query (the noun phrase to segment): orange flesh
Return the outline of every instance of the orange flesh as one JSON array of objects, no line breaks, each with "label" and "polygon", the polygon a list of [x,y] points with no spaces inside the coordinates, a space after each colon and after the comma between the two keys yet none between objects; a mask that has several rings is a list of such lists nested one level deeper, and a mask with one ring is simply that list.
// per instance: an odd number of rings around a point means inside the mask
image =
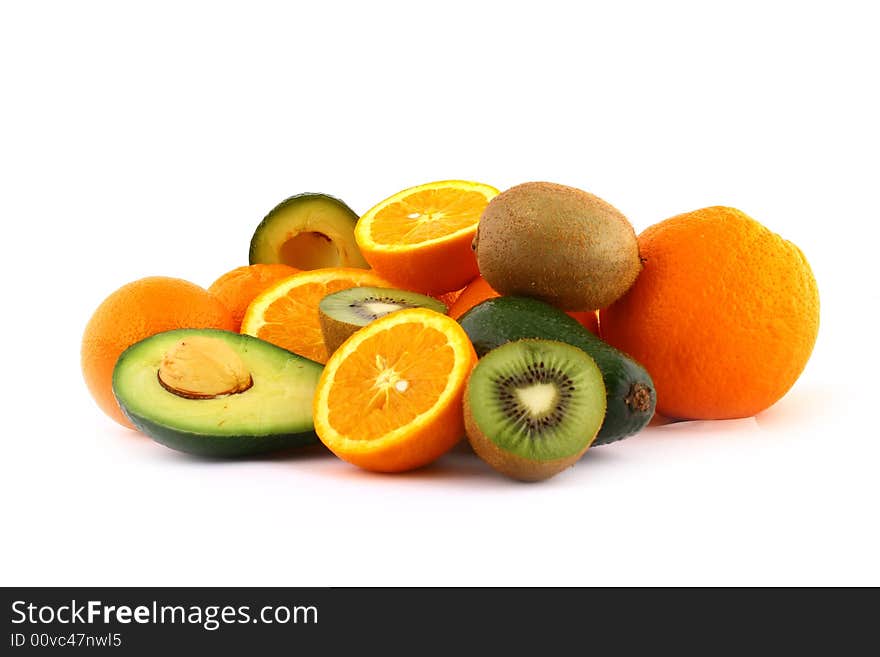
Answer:
[{"label": "orange flesh", "polygon": [[405,323],[391,328],[367,339],[341,364],[335,373],[333,386],[328,399],[329,413],[328,422],[337,432],[352,440],[368,440],[380,437],[413,421],[416,417],[432,408],[444,390],[455,363],[455,355],[446,335],[437,329],[414,323]]},{"label": "orange flesh", "polygon": [[[287,295],[276,300],[264,311],[265,324],[259,328],[257,337],[316,361],[326,362],[328,355],[324,343],[320,323],[316,309],[322,298],[328,294],[353,287],[353,283],[348,279],[340,279],[322,283],[307,283],[295,288],[295,296]],[[296,326],[291,326],[291,318],[296,318]]]},{"label": "orange flesh", "polygon": [[381,244],[415,244],[448,235],[462,229],[475,226],[488,201],[482,193],[449,188],[429,189],[414,193],[399,201],[382,208],[375,216],[371,226],[370,235],[374,242]]}]

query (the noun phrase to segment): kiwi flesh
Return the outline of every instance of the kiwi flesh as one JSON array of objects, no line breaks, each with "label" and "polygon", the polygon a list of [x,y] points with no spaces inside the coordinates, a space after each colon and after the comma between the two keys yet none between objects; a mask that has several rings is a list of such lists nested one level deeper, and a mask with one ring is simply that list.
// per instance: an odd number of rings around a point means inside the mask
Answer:
[{"label": "kiwi flesh", "polygon": [[324,340],[328,353],[332,353],[349,337],[356,331],[376,319],[395,311],[410,308],[422,307],[444,314],[448,310],[443,303],[434,298],[409,291],[388,288],[368,287],[355,287],[329,294],[322,299],[319,305],[319,319]]},{"label": "kiwi flesh", "polygon": [[482,214],[473,243],[481,276],[500,294],[534,297],[566,311],[590,311],[605,308],[625,293],[634,282],[641,269],[637,238],[633,227],[622,213],[603,200],[580,189],[548,182],[529,182],[510,188],[492,199]]},{"label": "kiwi flesh", "polygon": [[549,478],[575,463],[590,446],[602,425],[606,408],[606,393],[601,371],[591,357],[582,350],[567,344],[549,340],[528,339],[507,343],[487,353],[472,370],[464,396],[464,414],[467,437],[474,451],[494,469],[513,478],[525,481],[536,481]]}]

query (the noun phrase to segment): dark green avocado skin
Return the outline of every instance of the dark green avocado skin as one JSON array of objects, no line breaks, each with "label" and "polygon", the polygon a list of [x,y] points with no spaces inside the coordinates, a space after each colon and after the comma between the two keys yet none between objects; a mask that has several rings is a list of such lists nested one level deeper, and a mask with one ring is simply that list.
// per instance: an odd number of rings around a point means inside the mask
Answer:
[{"label": "dark green avocado skin", "polygon": [[178,430],[157,423],[129,412],[125,407],[121,407],[124,413],[139,430],[161,444],[173,449],[198,456],[220,458],[237,458],[262,454],[283,449],[314,445],[320,442],[314,431],[294,434],[282,434],[258,436],[250,435],[226,436],[222,437],[212,436],[207,438],[200,434]]},{"label": "dark green avocado skin", "polygon": [[561,341],[581,349],[592,356],[602,372],[607,394],[606,418],[592,446],[609,444],[635,434],[645,427],[653,416],[656,404],[656,394],[652,378],[642,365],[592,334],[566,313],[541,301],[525,297],[502,296],[484,301],[471,309],[458,320],[470,338],[479,357],[504,343],[527,338],[538,338]]}]

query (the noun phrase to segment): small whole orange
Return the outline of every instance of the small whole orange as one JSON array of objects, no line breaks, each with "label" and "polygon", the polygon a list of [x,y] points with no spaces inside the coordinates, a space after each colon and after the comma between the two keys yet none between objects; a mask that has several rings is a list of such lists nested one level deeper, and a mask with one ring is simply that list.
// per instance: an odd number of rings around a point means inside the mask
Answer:
[{"label": "small whole orange", "polygon": [[234,322],[230,313],[220,301],[203,288],[182,279],[166,277],[148,277],[127,284],[110,294],[95,310],[84,331],[81,347],[81,368],[88,388],[100,408],[111,418],[123,426],[135,428],[120,410],[112,391],[112,373],[119,355],[132,344],[157,333],[177,328],[214,328],[234,330]]},{"label": "small whole orange", "polygon": [[679,215],[647,228],[638,238],[643,267],[633,287],[620,299],[602,311],[600,325],[603,339],[645,365],[656,385],[658,413],[673,419],[723,419],[749,417],[767,409],[787,392],[801,374],[811,354],[819,328],[819,300],[817,286],[809,264],[800,249],[736,208],[715,206]]},{"label": "small whole orange", "polygon": [[222,275],[208,287],[208,291],[220,300],[228,309],[231,313],[235,326],[234,330],[239,331],[246,310],[250,303],[262,292],[273,284],[283,279],[300,272],[297,268],[284,264],[255,264],[236,268]]}]

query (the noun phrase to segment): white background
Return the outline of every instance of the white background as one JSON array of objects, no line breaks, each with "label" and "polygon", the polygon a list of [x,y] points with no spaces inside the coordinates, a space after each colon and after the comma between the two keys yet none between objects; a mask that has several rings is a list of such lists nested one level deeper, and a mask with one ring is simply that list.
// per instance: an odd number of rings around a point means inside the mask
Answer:
[{"label": "white background", "polygon": [[[424,3],[246,3],[4,3],[0,16],[0,213],[3,229],[2,489],[2,585],[327,585],[880,584],[878,526],[877,317],[878,43],[870,2],[595,3],[471,2]],[[575,467],[541,485],[505,481],[462,449],[419,472],[396,476],[368,474],[322,453],[219,464],[179,455],[111,422],[95,407],[80,377],[79,346],[83,327],[100,300],[124,283],[151,274],[178,276],[206,286],[222,273],[246,262],[250,233],[268,209],[291,193],[319,190],[340,196],[358,211],[409,185],[445,178],[475,179],[503,188],[528,180],[549,180],[585,188],[619,207],[639,230],[676,213],[718,203],[739,207],[800,246],[812,264],[822,293],[822,326],[814,354],[801,380],[781,402],[753,420],[669,425],[591,452]]]}]

